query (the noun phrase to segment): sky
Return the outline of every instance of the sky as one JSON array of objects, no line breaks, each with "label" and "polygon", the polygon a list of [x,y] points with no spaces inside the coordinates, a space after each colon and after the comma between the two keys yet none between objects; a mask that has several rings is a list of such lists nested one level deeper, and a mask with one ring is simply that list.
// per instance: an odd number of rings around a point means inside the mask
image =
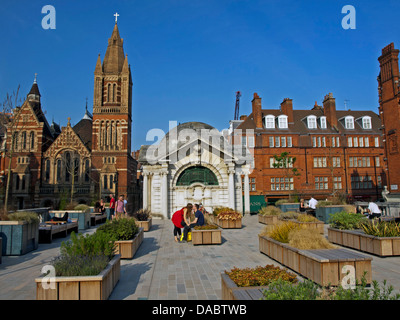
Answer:
[{"label": "sky", "polygon": [[[251,114],[251,102],[254,92],[261,96],[263,109],[278,109],[284,98],[292,98],[294,109],[311,109],[316,101],[321,106],[325,95],[332,92],[339,110],[349,109],[378,111],[377,77],[379,73],[378,58],[383,47],[394,41],[395,48],[400,48],[400,26],[398,18],[400,13],[400,1],[336,0],[313,1],[271,0],[134,0],[127,1],[26,0],[0,0],[0,36],[2,49],[0,55],[0,101],[20,87],[19,97],[25,98],[31,87],[36,73],[41,96],[42,107],[50,124],[52,120],[65,127],[69,116],[73,126],[83,117],[87,98],[89,111],[93,110],[94,71],[98,54],[103,58],[115,23],[114,13],[118,12],[118,27],[131,68],[133,81],[132,114],[132,151],[140,149],[141,145],[155,143],[145,138],[151,129],[161,129],[167,134],[170,120],[180,123],[191,121],[205,122],[220,130],[228,127],[234,116],[236,92],[241,91],[239,114]],[[47,15],[41,11],[46,4],[55,7],[55,29],[42,29],[42,20]],[[343,29],[342,22],[349,12],[341,13],[344,5],[351,5],[355,8],[356,29]]]}]

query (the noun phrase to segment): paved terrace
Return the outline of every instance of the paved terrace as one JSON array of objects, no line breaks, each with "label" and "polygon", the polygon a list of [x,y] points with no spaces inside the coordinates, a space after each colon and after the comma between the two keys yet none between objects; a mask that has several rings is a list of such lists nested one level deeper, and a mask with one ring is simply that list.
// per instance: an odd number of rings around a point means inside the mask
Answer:
[{"label": "paved terrace", "polygon": [[[173,229],[171,221],[154,219],[152,229],[144,234],[144,240],[133,260],[121,260],[121,277],[109,299],[116,300],[140,300],[144,299],[155,300],[161,299],[166,300],[188,299],[197,300],[217,300],[221,298],[221,284],[220,273],[235,267],[252,267],[269,264],[280,265],[265,255],[259,252],[258,234],[265,226],[260,224],[256,215],[246,215],[243,219],[243,229],[223,229],[222,234],[222,245],[194,246],[190,243],[175,243],[173,237]],[[41,268],[58,255],[61,242],[69,238],[56,239],[50,244],[40,244],[38,249],[22,256],[9,256],[3,257],[3,262],[0,266],[0,299],[36,300],[35,278],[40,276]],[[391,257],[381,258],[372,255],[372,278],[382,283],[384,279],[395,288],[396,292],[400,292],[400,257]],[[84,233],[90,233],[96,231],[93,226]]]}]

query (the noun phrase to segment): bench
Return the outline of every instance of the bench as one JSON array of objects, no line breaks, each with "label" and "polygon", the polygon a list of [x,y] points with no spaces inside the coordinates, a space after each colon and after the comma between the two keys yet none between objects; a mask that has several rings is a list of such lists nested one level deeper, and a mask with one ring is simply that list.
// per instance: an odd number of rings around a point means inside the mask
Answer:
[{"label": "bench", "polygon": [[71,219],[72,222],[58,221],[47,221],[43,223],[40,223],[39,228],[39,243],[52,243],[53,236],[58,235],[56,236],[66,237],[68,233],[73,231],[78,232],[78,223],[77,219]]},{"label": "bench", "polygon": [[98,224],[104,223],[107,219],[107,214],[95,213],[91,213],[90,216],[91,226],[94,226]]}]

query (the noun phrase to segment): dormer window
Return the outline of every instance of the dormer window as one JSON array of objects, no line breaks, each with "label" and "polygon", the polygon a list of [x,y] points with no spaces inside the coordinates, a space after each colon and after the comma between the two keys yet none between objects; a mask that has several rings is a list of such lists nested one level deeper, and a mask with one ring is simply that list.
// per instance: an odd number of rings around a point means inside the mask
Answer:
[{"label": "dormer window", "polygon": [[362,119],[362,125],[363,129],[372,129],[371,119],[372,118],[368,116],[364,116]]},{"label": "dormer window", "polygon": [[288,128],[288,116],[284,115],[280,115],[278,118],[278,125],[280,129],[285,128],[283,129]]},{"label": "dormer window", "polygon": [[321,116],[323,117],[320,117],[320,126],[322,129],[326,129],[327,127],[326,117],[325,116]]},{"label": "dormer window", "polygon": [[275,116],[271,115],[268,115],[264,117],[265,124],[265,128],[275,128]]},{"label": "dormer window", "polygon": [[345,119],[345,128],[348,129],[354,129],[354,117],[350,116],[346,116]]},{"label": "dormer window", "polygon": [[307,123],[308,129],[316,129],[317,127],[317,117],[313,115],[311,115],[307,117]]}]

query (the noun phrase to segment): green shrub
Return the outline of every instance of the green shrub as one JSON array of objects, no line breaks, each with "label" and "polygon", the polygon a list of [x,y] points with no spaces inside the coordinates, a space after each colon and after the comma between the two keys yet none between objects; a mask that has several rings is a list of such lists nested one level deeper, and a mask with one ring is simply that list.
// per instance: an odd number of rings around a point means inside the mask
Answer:
[{"label": "green shrub", "polygon": [[331,227],[338,229],[345,230],[352,230],[361,228],[362,223],[366,221],[368,219],[364,216],[359,214],[348,213],[344,211],[337,213],[331,215],[329,219],[329,223]]},{"label": "green shrub", "polygon": [[281,199],[277,201],[276,200],[275,205],[283,204],[288,203],[289,203],[289,199]]},{"label": "green shrub", "polygon": [[37,223],[39,222],[39,218],[37,213],[33,212],[23,211],[18,211],[7,215],[9,216],[8,217],[8,220],[13,221],[25,221],[29,223]]},{"label": "green shrub", "polygon": [[333,202],[332,201],[324,200],[320,200],[319,202],[318,200],[317,207],[323,207],[333,205]]},{"label": "green shrub", "polygon": [[104,255],[110,260],[114,254],[114,243],[115,239],[111,235],[104,233],[100,232],[96,232],[85,236],[81,234],[77,236],[75,232],[71,232],[70,240],[66,242],[62,242],[60,251],[62,256],[68,256],[72,257],[77,256],[81,256],[90,257]]},{"label": "green shrub", "polygon": [[96,233],[104,233],[108,235],[116,241],[130,240],[134,238],[135,235],[139,232],[139,228],[136,223],[135,219],[129,218],[118,218],[120,219],[115,219],[108,221],[97,229]]},{"label": "green shrub", "polygon": [[150,210],[146,209],[139,209],[138,211],[133,214],[133,216],[136,220],[141,221],[147,221],[150,217],[151,213]]},{"label": "green shrub", "polygon": [[297,284],[293,284],[289,282],[278,279],[270,283],[268,289],[263,291],[263,295],[262,300],[316,300],[319,296],[319,291],[318,293],[319,286],[310,280],[306,280]]},{"label": "green shrub", "polygon": [[246,268],[240,269],[235,267],[230,271],[224,271],[236,285],[240,287],[259,286],[266,286],[272,281],[279,279],[286,282],[296,283],[298,281],[296,275],[278,267],[273,265],[267,265],[264,267],[258,266],[254,268]]},{"label": "green shrub", "polygon": [[273,281],[269,284],[269,288],[263,291],[263,296],[262,300],[400,300],[400,294],[393,294],[394,286],[387,286],[386,280],[383,281],[383,287],[380,286],[376,280],[372,281],[372,288],[368,288],[367,285],[364,274],[361,280],[361,284],[357,281],[354,289],[345,289],[342,287],[322,288],[310,280],[306,280],[297,284],[294,284],[280,280]]},{"label": "green shrub", "polygon": [[87,257],[88,256],[76,255],[71,256],[67,255],[63,255],[65,256],[60,256],[52,261],[52,265],[53,265],[56,271],[56,276],[87,276],[98,275],[101,271],[105,269],[109,261],[108,257],[104,255],[98,255]]}]

